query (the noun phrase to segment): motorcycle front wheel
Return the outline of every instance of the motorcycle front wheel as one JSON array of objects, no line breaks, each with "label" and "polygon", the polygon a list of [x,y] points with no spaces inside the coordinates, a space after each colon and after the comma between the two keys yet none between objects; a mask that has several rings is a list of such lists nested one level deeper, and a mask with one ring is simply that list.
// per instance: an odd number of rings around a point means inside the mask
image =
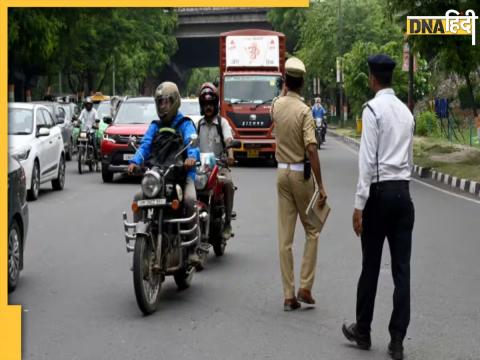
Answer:
[{"label": "motorcycle front wheel", "polygon": [[135,243],[133,262],[133,275],[134,287],[137,303],[141,311],[146,315],[148,315],[156,311],[158,304],[161,286],[161,276],[159,272],[154,272],[153,268],[155,256],[155,249],[152,248],[151,243],[148,239],[143,236],[138,236]]}]

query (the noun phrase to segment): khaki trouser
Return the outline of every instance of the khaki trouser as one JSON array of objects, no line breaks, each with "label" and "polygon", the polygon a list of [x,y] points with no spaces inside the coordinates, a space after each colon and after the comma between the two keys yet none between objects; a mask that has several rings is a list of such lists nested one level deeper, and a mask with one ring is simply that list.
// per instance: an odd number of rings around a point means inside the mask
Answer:
[{"label": "khaki trouser", "polygon": [[316,229],[309,221],[305,212],[308,204],[314,192],[313,176],[308,180],[304,180],[303,172],[295,171],[288,169],[278,169],[277,178],[278,208],[278,223],[279,245],[280,263],[284,293],[285,298],[288,299],[295,297],[294,266],[293,261],[292,248],[297,217],[299,215],[305,230],[306,243],[305,244],[300,276],[300,288],[311,290],[314,282],[317,254],[317,248],[319,233]]}]

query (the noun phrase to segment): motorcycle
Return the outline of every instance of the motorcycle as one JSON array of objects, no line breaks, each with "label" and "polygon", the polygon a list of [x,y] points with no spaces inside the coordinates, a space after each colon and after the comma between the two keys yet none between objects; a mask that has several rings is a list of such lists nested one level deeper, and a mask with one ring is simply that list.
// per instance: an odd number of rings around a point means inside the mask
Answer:
[{"label": "motorcycle", "polygon": [[318,149],[320,149],[322,144],[325,142],[325,138],[327,129],[327,125],[325,119],[321,118],[316,118],[315,121],[316,124],[315,133],[317,144]]},{"label": "motorcycle", "polygon": [[222,168],[228,167],[226,160],[226,151],[231,148],[240,148],[242,144],[238,141],[233,141],[230,145],[225,148],[221,158],[217,159],[213,153],[201,153],[201,161],[200,165],[197,169],[197,173],[195,181],[195,185],[197,193],[200,223],[202,237],[198,251],[201,262],[196,270],[202,270],[209,248],[212,247],[216,256],[222,256],[225,251],[227,240],[223,235],[225,227],[225,205],[222,179],[224,178],[219,174]]},{"label": "motorcycle", "polygon": [[[185,217],[183,203],[182,181],[185,177],[183,161],[177,161],[169,166],[156,164],[145,171],[141,184],[144,199],[132,203],[132,210],[141,214],[140,221],[129,223],[127,217],[127,213],[123,211],[123,220],[127,252],[133,252],[133,280],[136,299],[140,310],[146,315],[151,314],[157,310],[161,286],[167,276],[173,276],[178,288],[184,289],[190,286],[196,268],[189,260],[189,255],[192,251],[196,251],[200,236],[199,218],[198,209],[191,217]],[[176,160],[189,147],[196,144],[198,137],[193,135],[188,145],[175,155]],[[136,150],[133,139],[128,144]]]},{"label": "motorcycle", "polygon": [[92,128],[88,128],[82,127],[77,123],[75,126],[80,129],[77,140],[77,153],[78,171],[81,175],[84,171],[84,167],[88,166],[89,171],[100,171],[100,149],[97,138],[97,125],[92,126]]}]

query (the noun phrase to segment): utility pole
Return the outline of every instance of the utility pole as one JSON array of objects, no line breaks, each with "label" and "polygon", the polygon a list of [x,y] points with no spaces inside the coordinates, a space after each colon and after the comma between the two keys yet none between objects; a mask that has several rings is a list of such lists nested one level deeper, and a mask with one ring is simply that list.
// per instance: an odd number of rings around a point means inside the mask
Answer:
[{"label": "utility pole", "polygon": [[409,53],[408,74],[408,106],[413,115],[414,105],[413,93],[414,91],[414,58],[411,45],[407,43]]},{"label": "utility pole", "polygon": [[342,59],[343,55],[343,22],[341,8],[341,0],[338,0],[338,14],[339,20],[338,18],[339,26],[338,34],[339,36],[338,40],[339,50],[339,59],[337,59],[337,81],[339,85],[339,110],[338,112],[340,119],[339,123],[344,127],[343,110],[343,63]]},{"label": "utility pole", "polygon": [[115,59],[113,56],[112,76],[112,89],[113,95],[116,95],[115,82],[115,63],[114,59]]}]

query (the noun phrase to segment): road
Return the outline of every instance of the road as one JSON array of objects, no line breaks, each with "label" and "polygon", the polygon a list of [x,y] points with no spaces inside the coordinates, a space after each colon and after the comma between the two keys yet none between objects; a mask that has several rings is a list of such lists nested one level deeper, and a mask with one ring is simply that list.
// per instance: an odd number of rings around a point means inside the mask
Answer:
[{"label": "road", "polygon": [[[332,212],[320,239],[316,284],[313,291],[318,306],[289,313],[284,313],[277,247],[275,168],[239,167],[234,170],[234,178],[239,188],[236,199],[238,218],[234,224],[235,237],[229,242],[225,257],[211,256],[205,270],[195,275],[191,289],[179,292],[170,277],[163,286],[159,311],[148,317],[142,316],[136,305],[130,268],[132,255],[125,252],[121,213],[129,209],[132,196],[138,189],[140,183],[121,179],[113,184],[102,184],[100,173],[77,175],[75,162],[68,162],[66,185],[63,192],[53,192],[45,185],[38,201],[30,203],[30,225],[25,256],[25,266],[17,290],[10,295],[10,304],[23,304],[23,360],[223,359],[355,359],[386,359],[387,329],[392,303],[392,284],[387,244],[384,252],[372,332],[373,348],[368,352],[358,350],[345,341],[340,330],[343,320],[354,320],[356,285],[361,266],[360,243],[350,227],[357,172],[356,152],[336,140],[330,139],[320,153],[322,167]],[[480,360],[480,269],[478,258],[480,251],[480,204],[452,196],[413,182],[411,188],[416,210],[412,264],[412,319],[405,345],[408,360],[418,359]],[[297,223],[296,242],[296,276],[304,241],[301,226]]]}]

